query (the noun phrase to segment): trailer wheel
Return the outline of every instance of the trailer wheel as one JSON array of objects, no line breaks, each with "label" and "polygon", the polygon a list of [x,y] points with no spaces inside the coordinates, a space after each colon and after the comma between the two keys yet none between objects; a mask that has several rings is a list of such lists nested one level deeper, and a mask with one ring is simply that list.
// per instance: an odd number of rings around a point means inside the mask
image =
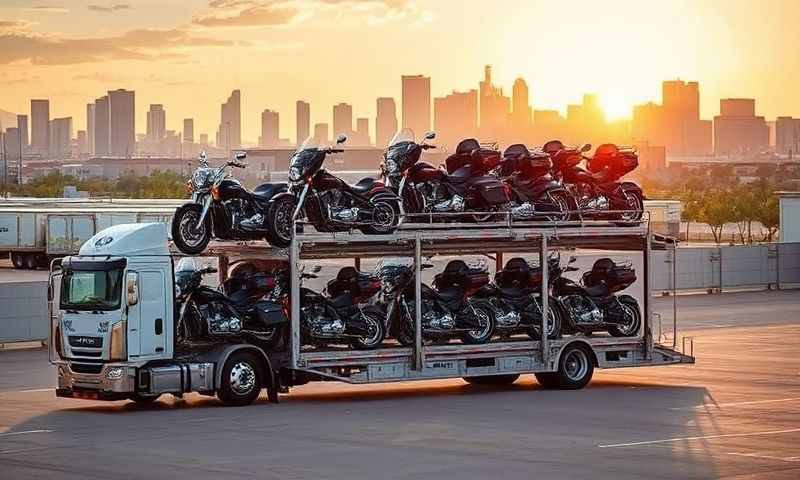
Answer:
[{"label": "trailer wheel", "polygon": [[231,406],[240,406],[252,404],[259,397],[263,377],[260,364],[253,355],[246,352],[236,352],[230,356],[223,367],[220,386],[217,395],[224,404]]},{"label": "trailer wheel", "polygon": [[22,255],[21,254],[12,252],[11,255],[11,260],[13,265],[15,269],[22,269],[25,267],[24,263],[24,259]]},{"label": "trailer wheel", "polygon": [[583,346],[576,344],[571,344],[563,350],[559,359],[559,366],[556,372],[540,374],[536,374],[537,380],[544,386],[548,388],[571,389],[571,390],[584,388],[589,382],[593,375],[594,366],[590,352]]},{"label": "trailer wheel", "polygon": [[472,385],[494,385],[499,386],[512,384],[521,376],[518,374],[502,374],[500,375],[493,375],[469,377],[463,377],[464,381]]},{"label": "trailer wheel", "polygon": [[37,255],[35,254],[29,254],[24,257],[24,265],[25,269],[31,270],[35,270],[38,268]]}]

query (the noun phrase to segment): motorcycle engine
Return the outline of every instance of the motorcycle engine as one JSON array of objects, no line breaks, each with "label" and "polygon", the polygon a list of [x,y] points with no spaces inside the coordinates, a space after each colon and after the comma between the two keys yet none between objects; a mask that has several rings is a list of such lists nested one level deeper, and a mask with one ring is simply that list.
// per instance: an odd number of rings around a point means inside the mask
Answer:
[{"label": "motorcycle engine", "polygon": [[213,335],[226,334],[235,334],[241,331],[243,324],[242,319],[238,317],[235,313],[226,308],[221,305],[209,304],[200,306],[200,312],[203,318],[206,320],[209,334]]},{"label": "motorcycle engine", "polygon": [[[456,321],[454,314],[447,312],[440,312],[435,309],[432,303],[428,301],[424,301],[422,305],[423,311],[421,318],[423,329],[450,330],[454,328]],[[416,313],[415,312],[414,301],[408,301],[407,305],[412,321]]]},{"label": "motorcycle engine", "polygon": [[591,325],[603,323],[603,315],[600,309],[589,299],[579,295],[569,295],[562,299],[571,317],[576,325]]},{"label": "motorcycle engine", "polygon": [[454,195],[448,198],[446,189],[440,184],[426,182],[418,187],[424,199],[425,207],[425,211],[440,212],[460,212],[464,210],[465,204],[465,198],[459,195]]},{"label": "motorcycle engine", "polygon": [[343,321],[339,318],[330,318],[326,316],[325,308],[320,305],[313,305],[301,308],[305,319],[311,331],[312,335],[319,337],[337,337],[344,333],[345,325]]},{"label": "motorcycle engine", "polygon": [[340,190],[328,190],[320,195],[321,200],[328,207],[329,216],[332,220],[344,222],[355,222],[358,218],[359,208],[350,206],[348,199]]},{"label": "motorcycle engine", "polygon": [[514,310],[512,306],[503,300],[491,297],[490,302],[495,311],[495,318],[497,326],[502,328],[503,327],[509,328],[518,326],[522,318],[520,312]]}]

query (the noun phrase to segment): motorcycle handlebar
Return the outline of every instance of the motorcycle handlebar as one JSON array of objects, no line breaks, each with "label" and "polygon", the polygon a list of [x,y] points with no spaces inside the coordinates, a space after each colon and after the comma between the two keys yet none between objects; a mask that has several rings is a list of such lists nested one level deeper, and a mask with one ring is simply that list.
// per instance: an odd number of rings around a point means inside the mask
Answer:
[{"label": "motorcycle handlebar", "polygon": [[245,168],[246,166],[247,165],[239,162],[231,161],[227,163],[230,166],[240,168]]},{"label": "motorcycle handlebar", "polygon": [[342,149],[328,148],[327,153],[342,153],[345,151]]},{"label": "motorcycle handlebar", "polygon": [[421,144],[421,148],[424,150],[431,149],[433,149],[438,148],[434,145],[424,144]]}]

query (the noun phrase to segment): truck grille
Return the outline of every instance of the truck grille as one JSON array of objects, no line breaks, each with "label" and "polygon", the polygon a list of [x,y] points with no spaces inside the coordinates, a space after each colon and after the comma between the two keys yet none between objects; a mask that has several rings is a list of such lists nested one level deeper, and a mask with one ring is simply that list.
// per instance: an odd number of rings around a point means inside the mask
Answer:
[{"label": "truck grille", "polygon": [[78,363],[72,362],[70,365],[71,370],[76,373],[93,374],[100,374],[103,368],[103,363],[93,364]]}]

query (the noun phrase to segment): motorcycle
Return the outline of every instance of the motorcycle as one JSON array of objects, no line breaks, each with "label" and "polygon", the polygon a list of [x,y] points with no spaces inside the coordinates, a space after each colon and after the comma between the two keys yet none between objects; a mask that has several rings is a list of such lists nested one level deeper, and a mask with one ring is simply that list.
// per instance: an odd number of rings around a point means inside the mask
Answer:
[{"label": "motorcycle", "polygon": [[[328,283],[325,295],[300,286],[300,309],[301,337],[306,344],[322,346],[332,343],[349,343],[353,348],[363,350],[376,349],[385,338],[384,317],[383,310],[377,306],[365,304],[366,300],[377,293],[380,288],[379,280],[360,273],[351,267],[345,267],[339,273],[336,278]],[[300,280],[316,278],[320,267],[316,267],[313,273],[300,272]],[[282,285],[282,289],[288,293],[288,285]],[[287,282],[287,277],[283,276],[280,281]]]},{"label": "motorcycle", "polygon": [[[524,332],[534,340],[540,340],[543,312],[541,298],[542,272],[541,267],[535,268],[531,267],[525,259],[517,257],[509,260],[503,269],[497,272],[495,276],[495,282],[482,288],[476,293],[477,297],[486,299],[494,311],[496,333],[506,336]],[[561,313],[554,298],[548,297],[547,337],[551,339],[558,338],[561,328]],[[549,268],[553,268],[553,264],[558,262],[551,258],[549,262]]]},{"label": "motorcycle", "polygon": [[[489,212],[502,210],[511,201],[509,188],[502,182],[487,173],[499,163],[500,155],[496,150],[484,148],[474,139],[467,139],[459,143],[455,153],[446,159],[446,169],[438,168],[419,160],[422,152],[435,146],[424,143],[416,143],[414,133],[409,129],[402,129],[394,136],[386,150],[381,168],[387,184],[402,199],[404,212],[415,214],[485,212],[469,215],[474,221],[484,221],[494,216]],[[435,139],[435,133],[429,131],[424,140]],[[416,215],[421,222],[425,220]]]},{"label": "motorcycle", "polygon": [[[355,227],[367,234],[391,234],[400,223],[401,203],[397,195],[382,183],[371,178],[365,178],[351,186],[322,168],[326,155],[343,152],[343,149],[320,148],[313,137],[309,137],[292,156],[289,165],[290,191],[280,193],[270,200],[267,215],[267,237],[270,243],[279,247],[287,247],[292,239],[294,220],[305,216],[317,231],[346,231]],[[346,136],[340,135],[335,143],[340,144],[346,141]]]},{"label": "motorcycle", "polygon": [[[470,268],[462,261],[456,260],[449,263],[443,272],[435,276],[434,284],[435,289],[423,283],[421,287],[421,308],[422,339],[427,342],[446,342],[453,338],[460,338],[464,344],[481,344],[490,341],[494,331],[493,311],[487,301],[470,297],[473,293],[488,282],[488,274],[484,268]],[[415,342],[415,307],[416,291],[414,266],[404,264],[389,264],[381,261],[376,268],[382,283],[381,302],[385,311],[386,331],[403,346],[412,346]],[[424,264],[420,266],[421,270],[432,268],[432,264]]]},{"label": "motorcycle", "polygon": [[265,222],[265,215],[269,199],[280,192],[286,192],[288,187],[285,183],[264,183],[250,191],[228,173],[228,167],[243,168],[247,166],[239,161],[246,159],[246,153],[237,153],[234,160],[217,167],[210,167],[205,151],[199,157],[199,165],[187,182],[187,188],[191,193],[191,201],[179,207],[174,214],[171,227],[173,240],[178,249],[185,254],[194,255],[200,254],[205,249],[212,237],[227,240],[255,240],[265,238],[268,233]]},{"label": "motorcycle", "polygon": [[183,258],[176,267],[175,278],[177,305],[176,344],[194,341],[213,341],[232,337],[245,338],[265,349],[272,349],[280,340],[283,327],[288,321],[282,304],[267,297],[275,285],[274,277],[262,274],[247,279],[237,278],[222,285],[220,291],[202,284],[203,276],[218,272],[214,267],[199,268],[191,258]]},{"label": "motorcycle", "polygon": [[630,264],[617,264],[607,257],[597,260],[590,271],[584,273],[580,284],[563,276],[565,273],[579,270],[570,264],[575,263],[575,257],[571,257],[566,267],[562,268],[559,263],[551,267],[552,294],[564,311],[570,333],[579,333],[590,334],[596,331],[607,331],[614,337],[629,337],[638,335],[642,321],[642,313],[635,298],[627,294],[615,295],[634,283],[636,279],[635,271]]},{"label": "motorcycle", "polygon": [[[619,182],[620,178],[638,166],[638,156],[633,149],[622,149],[612,144],[604,144],[599,146],[592,157],[582,155],[591,149],[590,145],[585,145],[579,149],[566,147],[557,139],[543,145],[543,150],[552,156],[554,173],[567,187],[571,194],[571,209],[578,211],[581,218],[604,220],[620,220],[624,222],[637,222],[642,218],[644,209],[644,195],[640,186],[633,182],[627,181]],[[585,160],[588,168],[581,167],[580,163]]]},{"label": "motorcycle", "polygon": [[541,152],[531,152],[524,144],[515,144],[508,147],[503,153],[503,160],[495,170],[495,174],[510,187],[512,195],[512,201],[509,208],[514,219],[527,220],[545,219],[552,222],[569,220],[570,216],[569,193],[560,182],[556,181],[551,174],[552,166],[552,161],[547,153]]}]

